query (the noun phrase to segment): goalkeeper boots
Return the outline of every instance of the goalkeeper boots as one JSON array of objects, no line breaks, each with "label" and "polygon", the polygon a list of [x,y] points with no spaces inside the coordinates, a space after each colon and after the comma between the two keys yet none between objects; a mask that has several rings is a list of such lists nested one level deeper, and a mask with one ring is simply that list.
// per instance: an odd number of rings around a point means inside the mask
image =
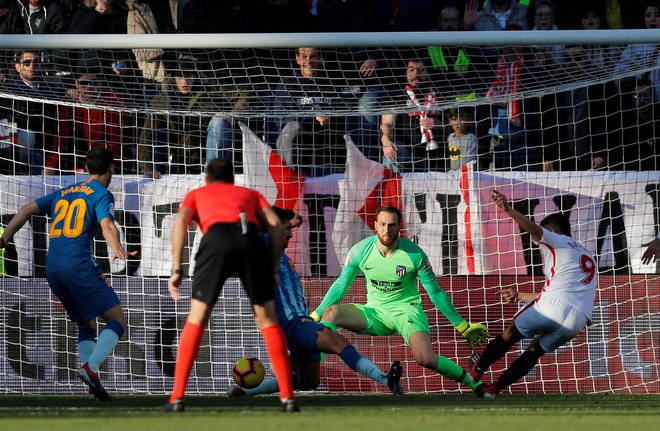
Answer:
[{"label": "goalkeeper boots", "polygon": [[169,402],[169,399],[166,404],[161,407],[161,412],[163,413],[174,412],[184,412],[185,410],[185,403],[184,398],[178,398],[173,402]]},{"label": "goalkeeper boots", "polygon": [[289,413],[300,412],[300,408],[296,399],[294,398],[289,398],[282,401],[282,408],[283,412]]},{"label": "goalkeeper boots", "polygon": [[471,377],[474,382],[479,382],[485,372],[477,367],[480,359],[480,354],[475,352],[470,356],[468,363],[469,369],[469,373]]},{"label": "goalkeeper boots", "polygon": [[394,361],[391,366],[390,370],[387,376],[387,383],[389,388],[394,395],[399,396],[403,394],[402,384],[401,384],[400,380],[402,376],[403,369],[400,361]]},{"label": "goalkeeper boots", "polygon": [[499,389],[495,383],[490,384],[483,384],[479,387],[475,393],[477,398],[495,398],[499,393]]},{"label": "goalkeeper boots", "polygon": [[81,380],[89,387],[95,398],[101,401],[109,401],[113,398],[109,394],[103,387],[100,381],[98,374],[92,371],[86,362],[78,371],[78,375]]}]

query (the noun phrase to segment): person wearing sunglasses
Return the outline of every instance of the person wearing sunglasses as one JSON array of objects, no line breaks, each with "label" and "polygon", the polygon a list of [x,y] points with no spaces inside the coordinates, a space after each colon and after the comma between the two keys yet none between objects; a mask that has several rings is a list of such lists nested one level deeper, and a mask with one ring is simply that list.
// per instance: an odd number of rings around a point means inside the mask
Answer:
[{"label": "person wearing sunglasses", "polygon": [[[57,141],[67,139],[68,134],[68,124],[64,119],[67,108],[44,102],[44,100],[61,100],[64,92],[60,83],[45,79],[41,66],[41,53],[35,50],[17,51],[14,56],[14,76],[8,76],[4,85],[7,92],[20,97],[14,98],[6,98],[0,101],[0,120],[6,119],[8,124],[15,124],[13,139],[15,143],[12,154],[9,158],[10,162],[6,168],[0,168],[3,173],[12,174],[27,174],[38,175],[44,173],[45,150],[58,145]],[[49,158],[45,163],[52,163]],[[53,164],[54,169],[60,167]]]}]

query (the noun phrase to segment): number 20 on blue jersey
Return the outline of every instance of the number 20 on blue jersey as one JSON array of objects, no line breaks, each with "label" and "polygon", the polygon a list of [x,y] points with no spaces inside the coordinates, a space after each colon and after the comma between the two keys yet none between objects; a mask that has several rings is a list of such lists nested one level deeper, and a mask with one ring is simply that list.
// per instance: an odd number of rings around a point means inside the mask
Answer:
[{"label": "number 20 on blue jersey", "polygon": [[54,217],[49,230],[49,236],[52,238],[60,237],[63,233],[65,237],[73,238],[77,237],[83,232],[85,216],[87,211],[87,204],[84,199],[78,198],[70,202],[62,198],[56,202],[54,210]]}]

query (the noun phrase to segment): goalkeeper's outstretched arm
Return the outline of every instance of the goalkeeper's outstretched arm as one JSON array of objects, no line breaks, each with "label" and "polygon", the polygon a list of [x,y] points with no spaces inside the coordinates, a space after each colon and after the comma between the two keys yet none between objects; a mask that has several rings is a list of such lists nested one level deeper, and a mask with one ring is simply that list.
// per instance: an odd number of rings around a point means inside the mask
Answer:
[{"label": "goalkeeper's outstretched arm", "polygon": [[320,305],[311,313],[311,317],[316,321],[320,321],[324,311],[329,307],[336,304],[341,301],[348,291],[359,272],[359,267],[350,260],[344,267],[340,275],[330,288],[324,297]]}]

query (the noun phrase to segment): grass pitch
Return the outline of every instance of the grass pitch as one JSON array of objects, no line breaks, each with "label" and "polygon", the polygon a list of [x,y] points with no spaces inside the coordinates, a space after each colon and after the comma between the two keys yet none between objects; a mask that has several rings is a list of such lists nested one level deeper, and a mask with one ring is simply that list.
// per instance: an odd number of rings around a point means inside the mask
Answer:
[{"label": "grass pitch", "polygon": [[101,403],[79,396],[0,396],[0,430],[89,431],[149,431],[201,431],[205,430],[256,431],[279,430],[340,431],[414,431],[466,430],[475,431],[517,431],[525,429],[563,431],[576,430],[621,431],[637,429],[644,430],[660,430],[660,395],[629,395],[609,394],[587,395],[519,395],[502,394],[498,398],[489,400],[477,399],[470,395],[411,394],[398,397],[387,395],[303,395],[299,397],[302,412],[297,414],[285,414],[280,411],[278,398],[272,396],[232,399],[222,396],[208,397],[192,396],[187,398],[186,413],[161,414],[159,408],[165,401],[165,396],[118,396],[110,403]]}]

